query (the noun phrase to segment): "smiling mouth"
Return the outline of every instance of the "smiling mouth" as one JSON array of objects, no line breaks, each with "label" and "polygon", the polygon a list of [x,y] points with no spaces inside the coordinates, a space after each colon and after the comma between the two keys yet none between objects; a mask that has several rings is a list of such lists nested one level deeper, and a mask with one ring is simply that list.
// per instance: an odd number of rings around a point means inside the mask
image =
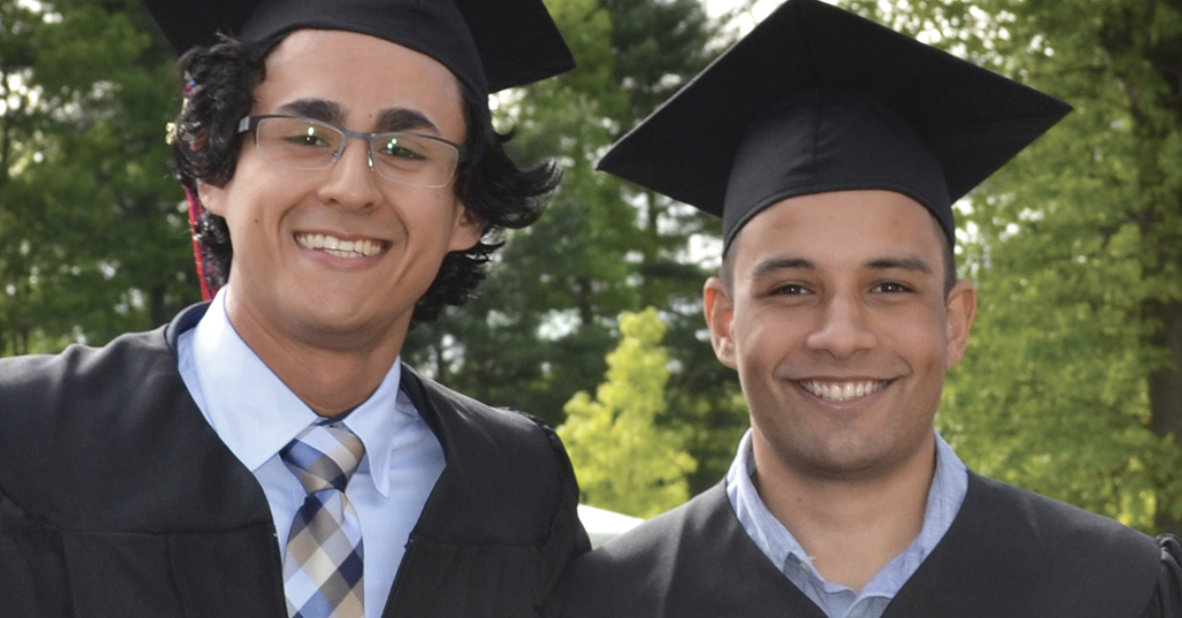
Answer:
[{"label": "smiling mouth", "polygon": [[315,234],[296,234],[295,239],[301,246],[309,249],[323,251],[336,257],[355,259],[376,256],[386,249],[387,243],[371,239],[343,240],[333,236],[319,233]]},{"label": "smiling mouth", "polygon": [[863,397],[882,390],[887,385],[889,381],[856,381],[840,382],[810,380],[798,382],[802,388],[809,393],[826,401],[837,402],[843,402]]}]

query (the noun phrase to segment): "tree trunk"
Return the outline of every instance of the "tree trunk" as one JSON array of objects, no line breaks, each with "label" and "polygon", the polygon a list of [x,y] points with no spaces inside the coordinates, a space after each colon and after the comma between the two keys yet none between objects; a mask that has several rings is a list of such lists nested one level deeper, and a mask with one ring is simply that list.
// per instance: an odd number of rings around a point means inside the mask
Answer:
[{"label": "tree trunk", "polygon": [[[1143,75],[1139,69],[1122,76],[1126,84],[1136,85],[1128,90],[1135,133],[1141,138],[1143,159],[1139,171],[1139,185],[1148,205],[1139,218],[1143,241],[1146,245],[1145,277],[1151,280],[1182,260],[1182,232],[1177,223],[1182,200],[1170,180],[1176,159],[1166,146],[1182,127],[1182,65],[1177,61],[1182,53],[1182,36],[1176,32],[1152,37],[1141,36],[1162,17],[1182,9],[1182,0],[1152,0],[1142,3],[1124,3],[1116,12],[1105,16],[1105,48],[1115,57],[1142,58],[1152,70]],[[1147,340],[1149,345],[1167,352],[1171,363],[1147,376],[1152,429],[1159,435],[1170,438],[1182,449],[1182,303],[1170,296],[1159,296],[1146,300],[1141,315],[1160,322],[1162,328]],[[1182,534],[1182,517],[1170,511],[1174,496],[1163,495],[1160,487],[1155,520],[1160,531]],[[1162,87],[1154,87],[1151,77],[1159,78]]]},{"label": "tree trunk", "polygon": [[[1153,341],[1155,345],[1168,350],[1173,358],[1173,366],[1157,371],[1149,376],[1149,393],[1153,430],[1160,435],[1169,436],[1182,448],[1182,302],[1163,306],[1158,314],[1163,324],[1162,330]],[[1156,520],[1160,531],[1182,534],[1182,520],[1168,511],[1169,501],[1159,499]]]}]

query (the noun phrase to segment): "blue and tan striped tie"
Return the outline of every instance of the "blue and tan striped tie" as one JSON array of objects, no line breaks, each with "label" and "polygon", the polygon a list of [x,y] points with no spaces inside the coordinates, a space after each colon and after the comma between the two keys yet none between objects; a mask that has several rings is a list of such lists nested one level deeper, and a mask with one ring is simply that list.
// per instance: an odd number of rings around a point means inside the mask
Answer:
[{"label": "blue and tan striped tie", "polygon": [[280,456],[307,492],[306,500],[295,516],[288,539],[284,567],[285,588],[289,615],[293,618],[364,618],[363,549],[360,523],[356,513],[345,494],[345,488],[364,455],[364,446],[359,438],[343,426],[312,425],[281,450]]}]

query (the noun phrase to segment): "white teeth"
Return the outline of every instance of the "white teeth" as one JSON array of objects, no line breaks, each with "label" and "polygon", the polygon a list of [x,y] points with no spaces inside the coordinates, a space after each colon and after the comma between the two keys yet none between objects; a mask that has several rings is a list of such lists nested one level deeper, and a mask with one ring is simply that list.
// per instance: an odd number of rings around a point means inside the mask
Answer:
[{"label": "white teeth", "polygon": [[868,381],[835,383],[837,382],[804,381],[800,383],[806,391],[825,400],[839,402],[863,397],[882,389],[886,385],[886,381]]},{"label": "white teeth", "polygon": [[347,258],[369,257],[379,254],[382,250],[382,243],[367,239],[351,240],[342,240],[338,238],[321,234],[301,234],[296,236],[297,241],[306,248],[321,250],[338,257]]}]

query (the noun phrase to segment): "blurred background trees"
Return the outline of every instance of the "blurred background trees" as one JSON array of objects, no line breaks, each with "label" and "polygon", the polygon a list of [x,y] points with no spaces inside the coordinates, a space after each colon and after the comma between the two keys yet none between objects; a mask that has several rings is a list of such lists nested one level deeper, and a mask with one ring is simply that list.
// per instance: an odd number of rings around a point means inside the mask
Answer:
[{"label": "blurred background trees", "polygon": [[50,4],[13,0],[0,0],[0,352],[14,354],[57,350],[75,339],[101,343],[122,332],[158,325],[186,304],[200,299],[190,267],[191,253],[179,186],[170,180],[163,126],[177,110],[172,51],[156,34],[144,10],[134,1],[72,0]]},{"label": "blurred background trees", "polygon": [[[967,358],[951,375],[937,424],[971,468],[1151,530],[1179,529],[1182,510],[1182,66],[1182,0],[842,0],[837,3],[1069,101],[1077,110],[960,205],[960,271],[978,283],[981,306]],[[685,83],[776,1],[737,0],[732,14],[711,17],[697,0],[546,0],[580,65],[570,74],[495,97],[496,122],[518,134],[511,147],[522,162],[557,157],[566,175],[547,215],[531,229],[509,234],[477,301],[411,333],[405,358],[445,383],[491,404],[522,409],[562,426],[592,504],[645,516],[706,488],[723,476],[747,418],[734,374],[714,360],[701,317],[700,286],[718,263],[717,223],[686,207],[593,170],[603,150]],[[99,345],[122,332],[157,326],[198,297],[181,191],[171,177],[163,130],[179,105],[171,51],[136,0],[0,0],[0,355],[51,352],[77,340]]]}]

